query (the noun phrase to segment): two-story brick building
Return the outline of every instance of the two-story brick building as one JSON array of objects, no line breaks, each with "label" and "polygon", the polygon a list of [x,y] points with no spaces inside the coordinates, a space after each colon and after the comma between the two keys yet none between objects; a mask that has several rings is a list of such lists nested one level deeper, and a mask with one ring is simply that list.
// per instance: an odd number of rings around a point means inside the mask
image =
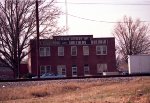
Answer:
[{"label": "two-story brick building", "polygon": [[[39,60],[40,72],[41,74],[45,73],[49,73],[60,74],[64,75],[67,77],[81,76],[94,75],[101,75],[103,71],[104,72],[115,72],[116,70],[115,46],[115,40],[113,37],[107,38],[93,38],[93,35],[68,35],[64,36],[54,36],[53,39],[40,39],[39,46]],[[31,40],[30,43],[31,52],[29,55],[29,72],[37,75],[37,64],[36,57],[37,59],[36,48],[36,40]]]}]

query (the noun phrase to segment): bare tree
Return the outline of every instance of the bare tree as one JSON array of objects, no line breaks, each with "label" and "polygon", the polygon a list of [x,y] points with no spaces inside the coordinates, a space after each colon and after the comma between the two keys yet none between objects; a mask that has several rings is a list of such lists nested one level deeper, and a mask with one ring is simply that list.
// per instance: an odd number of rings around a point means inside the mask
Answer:
[{"label": "bare tree", "polygon": [[[18,75],[18,66],[25,56],[27,56],[30,51],[28,52],[27,50],[29,46],[29,42],[32,37],[32,39],[36,38],[36,23],[35,0],[2,0],[4,1],[0,1],[0,56],[1,54],[0,61],[1,61],[8,66],[13,70],[15,74],[14,76]],[[49,38],[53,35],[58,35],[64,31],[64,29],[57,26],[57,19],[61,13],[61,12],[58,8],[54,6],[53,0],[51,1],[46,2],[43,0],[41,1],[39,1],[39,18],[40,32],[40,36],[43,38]]]},{"label": "bare tree", "polygon": [[145,54],[149,53],[150,47],[150,39],[148,33],[149,33],[149,29],[148,25],[144,24],[144,22],[142,22],[138,19],[134,21],[131,17],[126,17],[126,15],[123,19],[123,21],[117,23],[117,24],[114,30],[113,34],[115,37],[117,41],[116,44],[117,42],[117,50],[120,56],[122,56],[122,57],[126,62],[127,64],[128,55]]}]

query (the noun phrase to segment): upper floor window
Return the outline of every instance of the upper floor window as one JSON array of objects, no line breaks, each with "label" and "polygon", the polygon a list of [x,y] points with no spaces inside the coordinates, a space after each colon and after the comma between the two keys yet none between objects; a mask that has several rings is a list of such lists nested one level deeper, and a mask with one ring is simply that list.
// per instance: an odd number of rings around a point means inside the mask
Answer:
[{"label": "upper floor window", "polygon": [[49,66],[40,66],[40,75],[47,73],[51,73],[51,66],[47,65]]},{"label": "upper floor window", "polygon": [[83,55],[89,55],[89,46],[83,46]]},{"label": "upper floor window", "polygon": [[58,47],[58,56],[64,56],[64,47]]},{"label": "upper floor window", "polygon": [[41,57],[42,56],[50,56],[50,47],[40,47],[39,52]]},{"label": "upper floor window", "polygon": [[71,56],[77,56],[77,47],[75,46],[71,46]]},{"label": "upper floor window", "polygon": [[107,64],[103,63],[104,64],[97,64],[97,73],[101,73],[107,71]]},{"label": "upper floor window", "polygon": [[106,45],[102,45],[100,46],[96,46],[96,54],[99,55],[107,55],[107,46]]}]

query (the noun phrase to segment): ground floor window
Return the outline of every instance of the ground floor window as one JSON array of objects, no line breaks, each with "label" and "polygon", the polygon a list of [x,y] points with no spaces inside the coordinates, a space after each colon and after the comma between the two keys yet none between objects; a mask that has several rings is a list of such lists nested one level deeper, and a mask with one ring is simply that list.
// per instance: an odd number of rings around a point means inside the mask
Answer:
[{"label": "ground floor window", "polygon": [[89,66],[90,65],[86,64],[84,66],[84,74],[85,76],[90,74],[90,71]]},{"label": "ground floor window", "polygon": [[77,66],[76,65],[72,65],[72,76],[75,77],[77,76]]},{"label": "ground floor window", "polygon": [[51,66],[47,65],[48,66],[40,66],[40,75],[47,73],[51,73]]},{"label": "ground floor window", "polygon": [[58,75],[62,75],[66,76],[66,66],[64,65],[58,65],[57,67],[57,71]]},{"label": "ground floor window", "polygon": [[103,64],[97,64],[97,73],[101,73],[107,71],[107,64],[105,63],[101,63]]}]

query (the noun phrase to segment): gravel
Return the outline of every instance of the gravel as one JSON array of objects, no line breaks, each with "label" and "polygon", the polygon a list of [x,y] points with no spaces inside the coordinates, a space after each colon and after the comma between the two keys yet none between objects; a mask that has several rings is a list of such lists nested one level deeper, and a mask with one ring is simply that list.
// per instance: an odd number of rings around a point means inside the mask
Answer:
[{"label": "gravel", "polygon": [[112,77],[110,78],[93,78],[79,79],[72,79],[58,80],[50,80],[36,81],[27,81],[13,82],[0,82],[0,88],[8,88],[21,87],[30,86],[34,86],[46,84],[56,83],[57,84],[62,84],[72,82],[82,83],[86,82],[84,83],[91,82],[103,82],[101,83],[105,82],[103,83],[108,82],[127,82],[136,78],[138,77]]}]

